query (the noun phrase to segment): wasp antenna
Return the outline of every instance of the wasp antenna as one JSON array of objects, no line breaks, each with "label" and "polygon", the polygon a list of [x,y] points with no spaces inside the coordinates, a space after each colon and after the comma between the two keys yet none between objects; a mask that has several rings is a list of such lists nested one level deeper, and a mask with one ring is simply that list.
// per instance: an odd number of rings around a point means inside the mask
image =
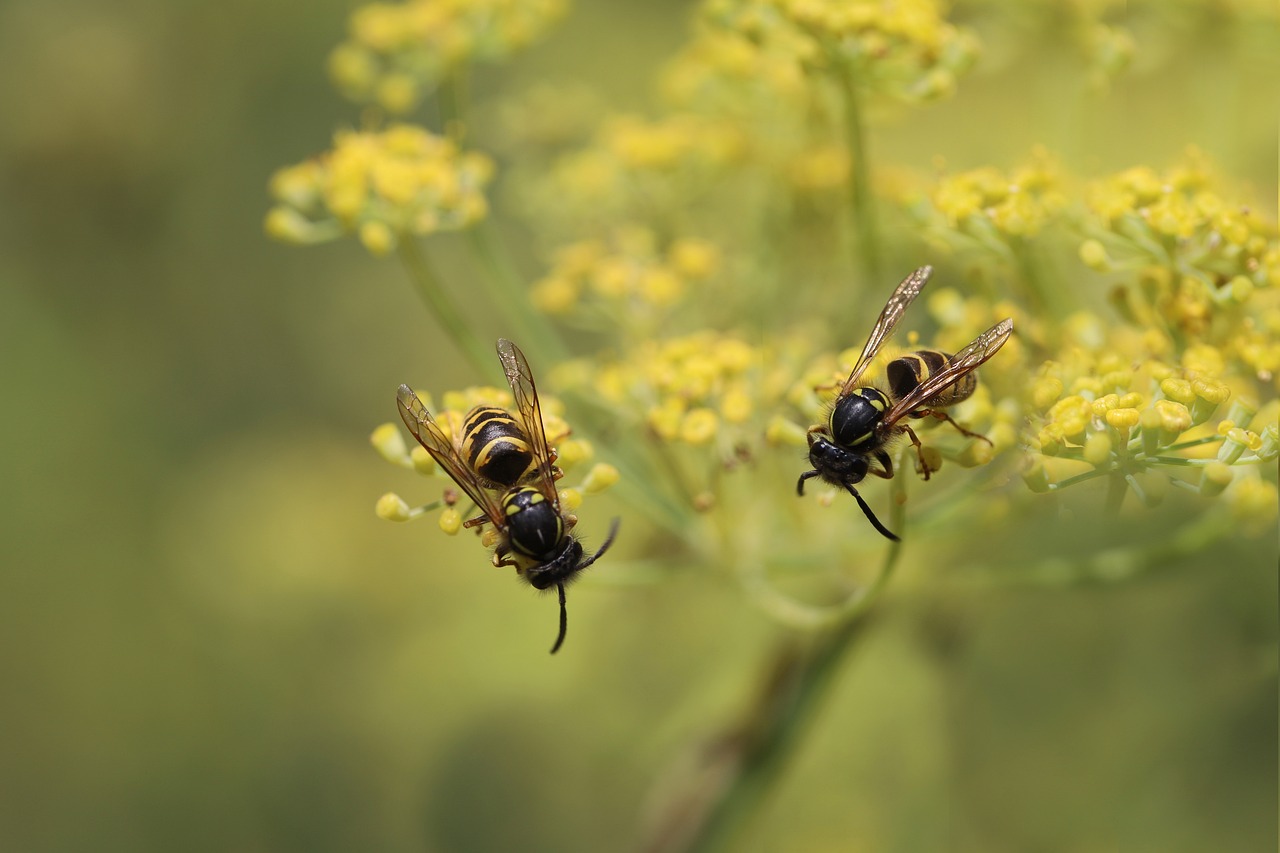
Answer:
[{"label": "wasp antenna", "polygon": [[882,525],[869,506],[852,485],[846,484],[847,489],[854,497],[868,519],[878,532],[892,541],[900,541],[898,537]]},{"label": "wasp antenna", "polygon": [[560,612],[559,633],[550,653],[555,654],[560,648],[566,636],[567,630],[567,612],[565,587],[563,583],[557,584],[559,599]]},{"label": "wasp antenna", "polygon": [[606,539],[595,553],[578,566],[579,570],[584,569],[603,556],[613,542],[616,536],[620,526],[620,519],[616,517],[612,520],[609,533]]}]

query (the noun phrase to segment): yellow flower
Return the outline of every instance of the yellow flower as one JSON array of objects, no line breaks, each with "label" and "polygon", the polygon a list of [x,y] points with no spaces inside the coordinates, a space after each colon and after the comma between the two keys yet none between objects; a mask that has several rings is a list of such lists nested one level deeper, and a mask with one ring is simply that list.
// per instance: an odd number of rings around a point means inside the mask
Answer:
[{"label": "yellow flower", "polygon": [[286,240],[304,224],[314,233],[329,239],[342,233],[355,233],[372,254],[381,255],[393,250],[400,234],[426,234],[469,227],[485,215],[487,208],[481,193],[492,177],[493,165],[487,156],[474,152],[460,152],[453,143],[414,125],[393,125],[380,132],[340,131],[336,136],[333,150],[309,162],[279,170],[271,181],[271,191],[280,204],[272,213],[267,226],[272,235]]},{"label": "yellow flower", "polygon": [[500,61],[537,38],[565,12],[565,0],[408,0],[398,3],[372,3],[353,10],[348,23],[349,38],[330,53],[329,70],[336,87],[346,96],[360,102],[374,101],[391,113],[402,114],[416,107],[422,94],[431,91],[462,65],[478,61]]}]

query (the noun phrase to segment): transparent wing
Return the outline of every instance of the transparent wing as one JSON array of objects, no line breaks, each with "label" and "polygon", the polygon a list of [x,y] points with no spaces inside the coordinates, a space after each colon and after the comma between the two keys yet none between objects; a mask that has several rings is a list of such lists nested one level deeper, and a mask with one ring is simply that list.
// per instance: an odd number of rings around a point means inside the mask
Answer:
[{"label": "transparent wing", "polygon": [[880,428],[886,429],[910,412],[928,403],[929,399],[977,368],[991,358],[1007,341],[1013,331],[1013,320],[1005,319],[987,330],[952,358],[947,366],[921,383],[911,392],[896,402],[885,415]]},{"label": "transparent wing", "polygon": [[411,433],[453,480],[470,498],[496,528],[505,529],[505,516],[496,495],[483,486],[475,473],[460,456],[450,435],[435,420],[413,390],[403,384],[398,387],[397,404],[403,421]]},{"label": "transparent wing", "polygon": [[559,500],[555,482],[553,462],[545,433],[537,391],[531,369],[522,351],[510,340],[499,338],[496,348],[533,453],[537,473],[535,486],[558,508]]},{"label": "transparent wing", "polygon": [[932,274],[932,266],[923,266],[912,273],[899,284],[888,300],[867,340],[859,360],[841,388],[840,396],[848,395],[858,387],[858,381],[872,360],[891,334],[908,307],[919,294]]}]

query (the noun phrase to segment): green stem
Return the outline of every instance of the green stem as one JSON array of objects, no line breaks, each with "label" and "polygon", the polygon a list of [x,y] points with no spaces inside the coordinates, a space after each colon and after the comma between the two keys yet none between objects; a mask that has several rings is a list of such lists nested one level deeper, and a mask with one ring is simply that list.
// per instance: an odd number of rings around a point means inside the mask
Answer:
[{"label": "green stem", "polygon": [[491,219],[487,216],[467,231],[468,244],[473,255],[487,273],[481,279],[488,292],[490,303],[496,306],[520,344],[539,363],[562,362],[568,357],[568,353],[557,333],[545,319],[534,311],[530,303],[529,294],[520,274],[512,263]]},{"label": "green stem", "polygon": [[442,133],[460,146],[466,134],[467,128],[464,117],[466,98],[466,79],[464,71],[460,70],[442,79],[437,91],[437,101],[440,121],[442,126]]},{"label": "green stem", "polygon": [[498,362],[491,347],[484,345],[466,321],[454,300],[445,290],[422,249],[412,235],[400,234],[398,252],[419,294],[444,330],[476,369],[484,376],[499,380]]},{"label": "green stem", "polygon": [[[805,735],[846,654],[871,623],[867,613],[880,598],[902,553],[901,541],[890,543],[878,577],[854,606],[849,608],[848,618],[831,630],[817,635],[813,643],[801,643],[790,637],[775,654],[746,718],[716,740],[716,761],[724,766],[718,786],[690,788],[650,839],[645,851],[704,853],[733,849],[733,844],[768,794]],[[896,478],[891,515],[892,528],[903,532],[902,478]]]},{"label": "green stem", "polygon": [[1128,484],[1122,472],[1118,470],[1113,470],[1107,482],[1107,489],[1104,512],[1107,518],[1112,518],[1118,513],[1122,505],[1128,489]]},{"label": "green stem", "polygon": [[838,65],[837,79],[840,87],[843,105],[844,131],[850,159],[850,207],[857,236],[858,257],[854,260],[868,281],[878,281],[880,273],[879,245],[876,219],[870,182],[870,169],[862,111],[853,62],[843,62]]}]

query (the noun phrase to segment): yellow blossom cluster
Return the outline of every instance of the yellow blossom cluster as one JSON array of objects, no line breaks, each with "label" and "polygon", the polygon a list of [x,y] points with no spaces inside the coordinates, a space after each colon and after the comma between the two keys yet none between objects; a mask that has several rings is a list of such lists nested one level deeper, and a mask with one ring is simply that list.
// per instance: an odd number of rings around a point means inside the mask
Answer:
[{"label": "yellow blossom cluster", "polygon": [[789,93],[809,100],[814,94],[803,85],[805,76],[833,71],[866,91],[911,102],[945,96],[954,92],[956,77],[970,66],[977,53],[977,42],[968,32],[949,23],[934,0],[748,0],[706,0],[701,9],[699,35],[668,74],[667,89],[683,100],[717,95],[720,87],[756,87],[784,97]]},{"label": "yellow blossom cluster", "polygon": [[360,103],[372,103],[395,115],[409,112],[446,77],[470,62],[500,60],[540,37],[549,26],[565,14],[566,0],[408,0],[397,3],[371,3],[354,9],[348,21],[349,38],[330,53],[329,70],[335,85],[344,95]]},{"label": "yellow blossom cluster", "polygon": [[603,233],[648,212],[682,209],[693,199],[713,190],[727,167],[738,162],[746,154],[748,142],[740,127],[731,121],[689,113],[672,113],[652,120],[624,113],[606,120],[589,145],[561,156],[545,174],[534,180],[523,202],[545,230],[560,230],[580,237],[585,233]]},{"label": "yellow blossom cluster", "polygon": [[274,238],[291,243],[316,243],[354,232],[370,252],[379,255],[393,250],[403,234],[420,235],[466,228],[486,216],[488,208],[483,190],[493,175],[493,163],[485,154],[460,150],[454,142],[413,125],[398,124],[381,131],[339,131],[335,136],[333,149],[309,160],[278,170],[271,179],[270,191],[277,204],[267,214],[266,229]]},{"label": "yellow blossom cluster", "polygon": [[1002,257],[1009,256],[1010,247],[1034,238],[1046,228],[1058,223],[1069,203],[1061,171],[1055,159],[1045,149],[1037,148],[1028,163],[1006,173],[993,167],[983,167],[940,177],[930,192],[907,199],[913,214],[924,226],[926,239],[942,248],[954,250],[974,250]]},{"label": "yellow blossom cluster", "polygon": [[761,413],[777,405],[793,375],[773,355],[735,335],[705,330],[694,334],[639,342],[612,358],[573,361],[562,366],[558,375],[567,386],[586,389],[599,404],[623,418],[639,413],[649,434],[661,442],[715,448],[714,455],[723,460],[735,458],[743,447],[755,446],[760,432],[756,422]]},{"label": "yellow blossom cluster", "polygon": [[640,321],[643,316],[655,321],[668,316],[673,308],[683,302],[691,286],[703,285],[717,273],[721,264],[720,252],[711,242],[691,237],[680,237],[661,247],[656,236],[650,229],[632,228],[617,231],[610,240],[598,239],[579,241],[556,251],[550,271],[532,286],[531,297],[535,308],[549,315],[577,317],[585,321],[611,320],[634,332],[644,333],[648,324]]},{"label": "yellow blossom cluster", "polygon": [[[396,493],[389,492],[378,499],[374,510],[379,517],[393,521],[406,521],[440,509],[439,524],[444,531],[452,535],[460,531],[468,506],[458,504],[460,497],[452,481],[422,445],[406,443],[400,424],[384,423],[374,430],[370,437],[371,444],[382,457],[394,465],[440,479],[443,491],[442,499],[415,508]],[[442,394],[442,407],[436,409],[429,394],[418,395],[438,424],[452,436],[455,447],[461,447],[464,440],[463,425],[467,413],[477,406],[495,406],[513,413],[513,400],[510,391],[489,386],[474,386]],[[572,429],[563,416],[563,405],[557,397],[539,395],[543,429],[549,444],[556,453],[555,465],[567,475],[583,468],[594,459],[594,449],[590,441],[572,437]],[[581,504],[584,495],[602,492],[618,480],[618,470],[606,463],[594,463],[576,484],[559,488],[562,508],[571,513]]]},{"label": "yellow blossom cluster", "polygon": [[1145,166],[1131,168],[1091,184],[1087,194],[1080,256],[1089,267],[1104,272],[1127,272],[1132,285],[1121,290],[1119,304],[1133,322],[1166,326],[1171,333],[1233,350],[1227,354],[1252,367],[1259,374],[1274,375],[1280,364],[1280,351],[1271,343],[1280,320],[1277,286],[1280,282],[1280,232],[1253,208],[1229,201],[1219,193],[1217,179],[1201,152],[1191,150],[1180,164],[1162,173]]},{"label": "yellow blossom cluster", "polygon": [[1225,357],[1213,347],[1199,344],[1178,354],[1159,330],[1122,325],[1107,326],[1090,314],[1080,313],[1065,319],[1066,340],[1056,359],[1045,362],[1027,386],[1024,403],[1031,414],[1027,443],[1038,455],[1030,456],[1026,482],[1037,491],[1053,490],[1104,474],[1120,479],[1148,505],[1160,502],[1169,483],[1210,496],[1221,494],[1234,479],[1239,481],[1227,495],[1259,488],[1244,482],[1258,479],[1261,464],[1273,464],[1280,449],[1280,401],[1272,399],[1260,410],[1247,395],[1253,384],[1227,374]]}]

